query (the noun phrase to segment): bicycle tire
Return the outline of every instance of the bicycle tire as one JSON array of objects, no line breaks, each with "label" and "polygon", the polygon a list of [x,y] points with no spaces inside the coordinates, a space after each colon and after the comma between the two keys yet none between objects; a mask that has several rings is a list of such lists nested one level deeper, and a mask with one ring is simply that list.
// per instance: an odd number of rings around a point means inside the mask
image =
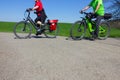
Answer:
[{"label": "bicycle tire", "polygon": [[[108,24],[108,22],[101,22],[99,27],[98,39],[103,40],[107,39],[109,37],[110,34],[110,25]],[[100,28],[102,28],[100,29]],[[102,29],[103,29],[103,30]],[[102,32],[103,31],[103,32]]]},{"label": "bicycle tire", "polygon": [[58,36],[59,26],[58,27],[57,25],[55,30],[50,30],[50,25],[48,24],[46,24],[44,30],[44,35],[48,38],[56,38],[57,34]]},{"label": "bicycle tire", "polygon": [[20,39],[23,39],[30,38],[30,36],[32,32],[32,28],[28,22],[24,21],[21,21],[17,23],[16,24],[14,27],[14,31],[13,31],[15,36]]},{"label": "bicycle tire", "polygon": [[74,23],[73,24],[70,31],[70,35],[73,40],[79,40],[83,39],[83,38],[85,35],[86,30],[86,26],[84,22],[82,21],[77,21]]}]

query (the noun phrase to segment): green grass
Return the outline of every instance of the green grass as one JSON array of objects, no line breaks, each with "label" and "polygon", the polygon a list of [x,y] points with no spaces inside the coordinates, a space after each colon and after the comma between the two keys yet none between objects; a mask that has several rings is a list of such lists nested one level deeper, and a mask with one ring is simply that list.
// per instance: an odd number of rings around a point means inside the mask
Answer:
[{"label": "green grass", "polygon": [[[72,25],[71,23],[58,23],[59,29],[59,36],[71,36],[69,35],[70,33],[70,29]],[[0,32],[13,32],[13,28],[16,23],[14,22],[0,22]],[[117,37],[118,38],[119,37],[120,39],[120,28],[111,28],[110,38],[111,37]],[[33,33],[35,33],[35,31],[33,28]]]},{"label": "green grass", "polygon": [[0,32],[13,32],[13,27],[15,24],[15,22],[0,22]]},{"label": "green grass", "polygon": [[111,28],[110,35],[110,37],[114,37],[115,38],[120,37],[120,28]]},{"label": "green grass", "polygon": [[59,35],[62,36],[69,36],[70,32],[69,34],[71,26],[73,24],[69,23],[60,23],[58,24],[59,28]]}]

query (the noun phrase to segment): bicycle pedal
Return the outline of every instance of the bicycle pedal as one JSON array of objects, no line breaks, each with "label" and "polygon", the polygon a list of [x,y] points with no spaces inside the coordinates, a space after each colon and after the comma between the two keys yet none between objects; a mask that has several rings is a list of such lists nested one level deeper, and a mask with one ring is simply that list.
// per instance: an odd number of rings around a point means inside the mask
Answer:
[{"label": "bicycle pedal", "polygon": [[42,31],[37,31],[36,35],[41,35],[42,33]]}]

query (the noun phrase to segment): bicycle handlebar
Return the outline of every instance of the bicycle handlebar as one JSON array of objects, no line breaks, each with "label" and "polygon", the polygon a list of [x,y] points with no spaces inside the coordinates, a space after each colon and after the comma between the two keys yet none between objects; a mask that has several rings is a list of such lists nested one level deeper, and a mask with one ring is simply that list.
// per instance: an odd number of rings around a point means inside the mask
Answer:
[{"label": "bicycle handlebar", "polygon": [[84,12],[82,11],[79,13],[84,14],[86,15],[84,16],[91,19],[96,17],[94,13],[90,12]]},{"label": "bicycle handlebar", "polygon": [[25,10],[28,12],[32,11],[32,8],[29,8]]},{"label": "bicycle handlebar", "polygon": [[[25,18],[30,17],[30,12],[33,11],[32,8],[27,8],[29,9],[26,9],[24,14]],[[37,14],[37,12],[34,12],[34,14]]]},{"label": "bicycle handlebar", "polygon": [[26,9],[24,14],[25,18],[29,17],[30,15],[30,11],[32,11],[32,8],[27,8],[29,9]]},{"label": "bicycle handlebar", "polygon": [[80,14],[86,14],[86,15],[90,14],[94,14],[95,13],[89,12],[90,13],[81,11]]}]

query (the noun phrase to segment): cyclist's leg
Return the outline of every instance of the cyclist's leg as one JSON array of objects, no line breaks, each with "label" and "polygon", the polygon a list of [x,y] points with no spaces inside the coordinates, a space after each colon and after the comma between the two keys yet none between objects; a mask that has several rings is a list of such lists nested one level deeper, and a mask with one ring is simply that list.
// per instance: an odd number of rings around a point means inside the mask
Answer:
[{"label": "cyclist's leg", "polygon": [[94,35],[95,38],[98,38],[99,28],[100,23],[102,18],[104,17],[102,16],[97,16],[96,19],[95,23],[96,27]]},{"label": "cyclist's leg", "polygon": [[35,20],[36,25],[37,23],[37,27],[40,27],[41,23],[42,24],[41,20],[42,20],[41,16],[37,16],[37,18]]},{"label": "cyclist's leg", "polygon": [[37,25],[40,29],[37,30],[39,31],[35,34],[37,35],[42,33],[41,29],[44,24],[47,17],[43,9],[40,13],[40,16],[37,16],[36,20],[35,18],[35,22],[37,23]]},{"label": "cyclist's leg", "polygon": [[37,27],[39,27],[38,31],[36,35],[41,34],[43,31],[42,26],[43,28],[46,18],[47,17],[41,14],[41,16],[38,16],[35,21],[37,23]]},{"label": "cyclist's leg", "polygon": [[35,19],[35,23],[36,22],[38,27],[39,27],[45,23],[46,17],[46,16],[41,14],[41,16],[39,16]]},{"label": "cyclist's leg", "polygon": [[41,16],[37,16],[36,20],[35,18],[35,22],[37,25],[38,29],[36,35],[37,35],[41,34],[41,26],[42,22],[41,21]]}]

